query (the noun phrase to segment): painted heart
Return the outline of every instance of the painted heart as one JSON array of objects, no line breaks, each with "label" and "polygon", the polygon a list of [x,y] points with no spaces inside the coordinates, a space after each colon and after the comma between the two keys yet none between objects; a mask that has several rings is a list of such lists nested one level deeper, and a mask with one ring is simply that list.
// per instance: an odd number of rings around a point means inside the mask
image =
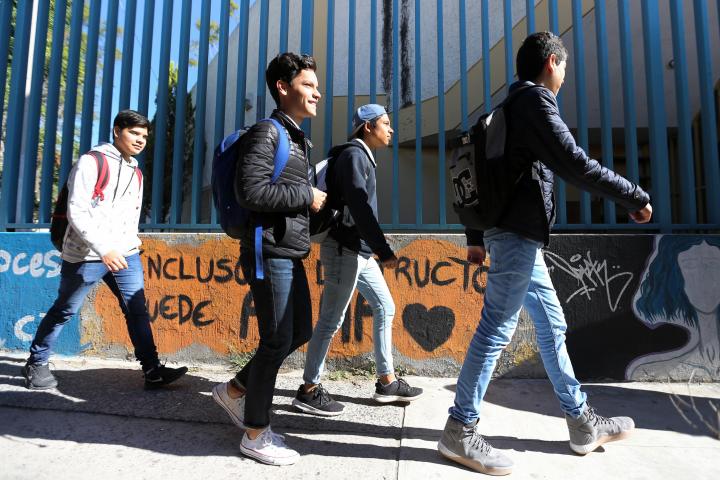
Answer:
[{"label": "painted heart", "polygon": [[424,305],[418,304],[408,304],[403,311],[402,318],[404,327],[415,341],[427,352],[431,352],[446,342],[452,333],[455,323],[455,319],[454,312],[449,308],[442,306],[432,307],[429,311]]}]

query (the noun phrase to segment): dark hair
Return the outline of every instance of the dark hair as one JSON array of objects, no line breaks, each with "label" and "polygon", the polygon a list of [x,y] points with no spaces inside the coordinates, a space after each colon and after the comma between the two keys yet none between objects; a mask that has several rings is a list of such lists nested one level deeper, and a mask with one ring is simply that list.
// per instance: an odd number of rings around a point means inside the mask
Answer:
[{"label": "dark hair", "polygon": [[362,126],[351,138],[358,138],[362,140],[366,139],[365,138],[365,130],[364,128],[365,124],[369,124],[372,129],[376,129],[378,120],[383,116],[381,115],[379,116],[374,118],[364,123]]},{"label": "dark hair", "polygon": [[279,94],[276,85],[278,80],[282,80],[290,84],[293,79],[303,70],[308,69],[314,71],[316,70],[316,60],[310,55],[302,54],[301,56],[291,52],[287,52],[278,55],[270,62],[266,70],[266,83],[277,105],[279,106]]},{"label": "dark hair", "polygon": [[556,54],[556,65],[567,59],[568,55],[567,51],[560,37],[551,32],[537,32],[530,35],[524,40],[517,53],[516,62],[517,74],[520,81],[535,81],[541,73],[544,65],[546,61],[552,54]]},{"label": "dark hair", "polygon": [[143,127],[149,130],[150,126],[150,123],[146,117],[137,111],[127,109],[119,112],[116,116],[113,123],[113,128],[118,127],[122,130],[123,129],[134,127]]}]

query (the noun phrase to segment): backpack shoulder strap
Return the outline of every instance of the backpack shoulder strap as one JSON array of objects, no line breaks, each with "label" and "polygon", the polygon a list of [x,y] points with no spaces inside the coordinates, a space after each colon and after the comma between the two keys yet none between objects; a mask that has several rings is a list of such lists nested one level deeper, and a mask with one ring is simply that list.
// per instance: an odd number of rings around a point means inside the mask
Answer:
[{"label": "backpack shoulder strap", "polygon": [[92,199],[99,198],[100,200],[104,200],[104,194],[103,192],[109,181],[109,165],[106,156],[101,152],[94,150],[87,152],[95,158],[98,172],[97,178],[93,193]]},{"label": "backpack shoulder strap", "polygon": [[136,166],[135,169],[135,173],[137,177],[138,183],[138,187],[140,188],[142,184],[143,176],[141,169],[140,170],[139,166]]},{"label": "backpack shoulder strap", "polygon": [[274,159],[274,167],[271,179],[271,183],[275,183],[280,176],[286,165],[289,158],[290,148],[290,141],[289,134],[284,126],[276,120],[272,118],[265,119],[271,122],[278,131],[278,146],[275,152]]}]

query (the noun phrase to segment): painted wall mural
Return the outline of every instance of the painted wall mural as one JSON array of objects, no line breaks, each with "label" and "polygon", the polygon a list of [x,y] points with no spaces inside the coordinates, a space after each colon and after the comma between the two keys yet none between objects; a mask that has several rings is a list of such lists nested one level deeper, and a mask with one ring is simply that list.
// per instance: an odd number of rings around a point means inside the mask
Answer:
[{"label": "painted wall mural", "polygon": [[[569,324],[568,347],[578,376],[583,379],[682,379],[694,372],[697,378],[720,379],[720,340],[718,333],[720,290],[720,236],[588,235],[555,235],[545,257]],[[256,347],[258,337],[252,296],[239,268],[237,243],[220,234],[145,234],[143,240],[146,295],[160,354],[169,358],[216,360],[235,352],[248,352]],[[419,372],[453,374],[461,365],[467,346],[479,320],[485,284],[485,269],[468,264],[462,235],[392,235],[392,243],[399,256],[399,267],[383,272],[397,305],[392,337],[399,360]],[[0,349],[27,350],[40,318],[50,306],[57,292],[61,261],[45,233],[0,233]],[[80,313],[64,330],[56,352],[63,354],[127,355],[132,351],[123,318],[113,295],[104,285],[97,288]],[[372,354],[372,312],[360,295],[352,300],[340,331],[334,339],[329,354],[331,359],[353,358]],[[529,321],[521,320],[518,334],[498,365],[502,375],[538,376],[543,374]],[[322,294],[323,274],[317,248],[306,261],[315,318]]]}]

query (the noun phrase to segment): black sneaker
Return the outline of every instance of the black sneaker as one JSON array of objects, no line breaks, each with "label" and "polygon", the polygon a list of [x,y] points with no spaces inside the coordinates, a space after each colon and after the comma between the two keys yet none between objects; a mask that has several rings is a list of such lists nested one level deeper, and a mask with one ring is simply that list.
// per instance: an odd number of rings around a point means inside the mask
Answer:
[{"label": "black sneaker", "polygon": [[188,367],[171,368],[164,365],[158,365],[144,372],[145,388],[148,389],[153,389],[162,387],[171,383],[178,379],[188,371]]},{"label": "black sneaker", "polygon": [[294,407],[303,412],[321,416],[336,416],[341,414],[345,407],[340,403],[332,399],[332,398],[322,384],[318,384],[312,391],[306,393],[304,389],[304,385],[300,385],[295,398],[292,403]]},{"label": "black sneaker", "polygon": [[410,386],[404,379],[399,378],[388,385],[384,385],[378,380],[376,383],[376,391],[373,397],[375,400],[381,403],[387,403],[399,401],[403,401],[407,402],[415,400],[422,396],[423,390],[420,388]]},{"label": "black sneaker", "polygon": [[58,384],[57,380],[50,371],[48,364],[31,364],[27,363],[22,369],[22,374],[26,380],[26,388],[34,390],[43,390],[55,388]]}]

